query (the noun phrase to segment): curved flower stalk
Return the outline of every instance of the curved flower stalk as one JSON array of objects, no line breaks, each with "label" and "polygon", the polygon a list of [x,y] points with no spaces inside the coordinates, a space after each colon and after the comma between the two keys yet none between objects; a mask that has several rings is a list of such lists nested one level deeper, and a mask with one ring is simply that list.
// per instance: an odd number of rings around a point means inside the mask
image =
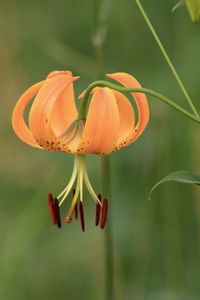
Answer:
[{"label": "curved flower stalk", "polygon": [[[135,122],[135,116],[133,108],[128,98],[123,94],[108,87],[102,87],[98,86],[93,89],[90,94],[91,98],[90,104],[86,115],[78,112],[75,101],[73,84],[79,77],[75,76],[69,71],[54,71],[48,75],[46,79],[30,87],[19,99],[14,109],[12,120],[14,131],[21,140],[30,146],[49,151],[61,151],[75,155],[73,173],[68,183],[61,193],[55,199],[49,192],[48,201],[52,222],[61,228],[61,222],[59,208],[64,202],[68,195],[73,191],[73,198],[65,220],[66,224],[71,222],[73,212],[77,218],[77,206],[79,202],[80,219],[83,232],[85,228],[83,206],[83,183],[96,204],[96,225],[100,225],[100,228],[104,228],[107,214],[108,206],[107,199],[102,199],[101,194],[97,196],[93,189],[87,172],[86,159],[86,154],[106,155],[129,145],[137,140],[147,126],[149,118],[149,108],[146,96],[142,93],[135,92],[131,93],[132,97],[136,104],[137,108],[137,122]],[[123,73],[107,74],[110,79],[115,80],[127,88],[142,88],[137,80],[129,74]],[[24,112],[27,106],[33,100],[29,113],[28,124],[26,124],[24,117]],[[81,98],[82,106],[85,105],[84,112],[87,105],[83,103],[84,96]]]}]

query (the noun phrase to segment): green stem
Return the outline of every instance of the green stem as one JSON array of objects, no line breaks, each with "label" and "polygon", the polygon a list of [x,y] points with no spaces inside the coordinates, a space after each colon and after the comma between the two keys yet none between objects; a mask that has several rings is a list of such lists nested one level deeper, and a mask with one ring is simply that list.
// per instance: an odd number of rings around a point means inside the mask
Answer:
[{"label": "green stem", "polygon": [[140,11],[144,18],[146,22],[146,23],[150,30],[157,43],[157,44],[161,51],[167,63],[177,82],[182,92],[183,93],[196,117],[198,118],[200,117],[192,101],[177,72],[165,49],[160,40],[155,30],[146,13],[141,3],[140,4],[140,0],[135,0],[140,10]]},{"label": "green stem", "polygon": [[[109,216],[107,226],[106,224],[104,239],[105,237],[105,269],[106,273],[105,280],[105,299],[108,300],[113,300],[114,298],[114,292],[113,294],[114,287],[114,283],[113,262],[113,251],[112,230],[112,218],[111,209],[109,209]],[[103,195],[107,196],[110,204],[111,200],[111,192],[110,188],[111,184],[111,176],[110,172],[111,168],[110,163],[110,157],[108,156],[104,156],[101,161],[102,167],[102,181]]]},{"label": "green stem", "polygon": [[[92,39],[94,50],[96,66],[96,77],[98,78],[102,76],[103,72],[103,46],[105,42],[106,38],[108,17],[109,15],[112,3],[112,0],[102,0],[100,5],[101,6],[97,5],[97,0],[93,0],[94,10],[94,14],[96,18],[97,24],[95,32]],[[112,220],[111,209],[109,209],[109,221],[106,226],[104,233],[105,251],[105,300],[114,300],[113,285],[114,280],[113,267],[113,252],[112,229]],[[111,181],[110,172],[110,158],[107,156],[101,158],[102,189],[104,197],[108,197],[110,202],[111,198],[110,185]],[[84,120],[86,113],[86,107],[87,99],[83,102],[85,102],[85,108],[82,104],[81,109],[82,113],[78,114],[83,116]],[[90,92],[86,94],[89,96]]]},{"label": "green stem", "polygon": [[88,86],[83,97],[78,119],[85,119],[86,113],[86,106],[88,98],[91,92],[96,86],[107,87],[118,91],[122,93],[133,92],[137,92],[142,93],[153,96],[158,99],[169,105],[171,107],[187,117],[192,120],[200,124],[200,117],[198,117],[189,112],[177,104],[176,103],[176,102],[161,94],[152,90],[145,88],[126,88],[106,81],[102,81],[100,80],[94,82]]}]

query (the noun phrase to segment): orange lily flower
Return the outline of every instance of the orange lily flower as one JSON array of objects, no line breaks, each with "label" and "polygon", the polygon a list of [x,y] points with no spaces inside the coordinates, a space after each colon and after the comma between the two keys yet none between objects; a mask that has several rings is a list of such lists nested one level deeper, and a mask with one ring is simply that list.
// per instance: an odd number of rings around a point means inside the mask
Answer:
[{"label": "orange lily flower", "polygon": [[[84,223],[83,200],[83,184],[84,182],[91,196],[94,200],[96,204],[96,224],[103,228],[105,225],[107,213],[107,199],[102,200],[100,194],[97,196],[92,187],[87,172],[85,154],[106,155],[132,143],[140,136],[146,127],[149,119],[149,106],[145,95],[137,92],[131,93],[138,110],[137,121],[135,125],[135,116],[133,108],[129,100],[124,94],[107,87],[96,87],[92,92],[91,100],[85,120],[79,118],[74,95],[73,84],[79,77],[74,77],[70,71],[54,71],[48,75],[46,79],[30,87],[19,99],[14,109],[12,120],[13,127],[15,132],[19,138],[30,146],[45,150],[67,152],[75,155],[74,167],[71,178],[62,192],[55,198],[49,193],[48,200],[52,223],[61,227],[59,208],[71,191],[73,191],[73,199],[65,221],[70,224],[73,211],[77,218],[77,207],[78,199],[80,198],[79,205],[81,225],[84,232],[85,225]],[[107,74],[107,77],[117,81],[124,86],[128,88],[140,88],[141,86],[135,78],[128,74],[124,73]],[[34,99],[29,113],[28,125],[24,119],[24,110],[34,97]],[[73,188],[76,182],[76,189]]]}]

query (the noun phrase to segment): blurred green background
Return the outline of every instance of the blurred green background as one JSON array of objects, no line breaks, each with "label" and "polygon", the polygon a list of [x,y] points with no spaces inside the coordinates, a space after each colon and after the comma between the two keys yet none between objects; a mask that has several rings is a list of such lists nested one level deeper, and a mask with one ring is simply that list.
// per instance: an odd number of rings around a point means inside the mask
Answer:
[{"label": "blurred green background", "polygon": [[[96,76],[96,70],[93,47],[91,37],[95,30],[95,17],[92,0],[45,0],[41,1],[9,0],[1,0],[0,5],[0,64],[1,68],[0,93],[0,138],[0,189],[1,193],[0,210],[0,299],[8,300],[65,299],[104,299],[104,232],[94,226],[95,209],[92,200],[85,193],[86,221],[86,233],[81,232],[79,223],[74,222],[70,225],[63,225],[62,230],[57,230],[50,222],[46,199],[47,192],[52,191],[55,195],[63,188],[71,173],[73,160],[72,156],[60,153],[48,153],[34,149],[20,142],[14,134],[11,127],[11,116],[13,108],[18,98],[26,88],[44,78],[53,70],[71,70],[82,78],[75,85],[77,96]],[[153,201],[149,202],[147,196],[150,189],[155,182],[173,170],[187,169],[200,174],[200,162],[199,126],[193,123],[150,96],[151,118],[148,128],[139,140],[131,146],[111,155],[112,169],[112,196],[109,219],[113,227],[115,299],[160,300],[194,300],[200,298],[200,189],[173,183],[164,185],[152,195]],[[187,104],[143,20],[133,0],[124,1],[114,0],[108,20],[108,28],[103,60],[105,73],[123,71],[131,73],[146,87],[154,89],[175,99],[183,106]],[[185,8],[180,8],[172,14],[171,9],[177,1],[144,0],[143,3],[199,111],[200,25],[193,25]],[[90,178],[98,193],[101,189],[100,158],[91,156],[88,160]]]}]

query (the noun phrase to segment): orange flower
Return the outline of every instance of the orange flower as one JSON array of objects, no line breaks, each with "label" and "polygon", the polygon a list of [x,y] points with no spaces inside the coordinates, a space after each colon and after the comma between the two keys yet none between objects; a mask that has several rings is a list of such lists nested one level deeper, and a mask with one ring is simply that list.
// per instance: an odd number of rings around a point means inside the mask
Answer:
[{"label": "orange flower", "polygon": [[[77,211],[77,202],[80,196],[80,215],[82,228],[84,231],[83,196],[83,182],[84,182],[90,194],[95,201],[97,206],[97,210],[96,223],[99,223],[99,217],[101,212],[100,228],[103,228],[105,224],[107,211],[107,201],[105,198],[102,205],[100,195],[97,197],[93,189],[88,176],[86,167],[85,154],[90,154],[105,155],[111,152],[127,146],[135,141],[142,133],[146,127],[149,119],[149,109],[146,97],[143,93],[131,93],[138,109],[137,123],[135,124],[134,110],[128,98],[119,92],[107,87],[96,87],[92,92],[91,100],[85,120],[79,118],[79,116],[74,97],[73,82],[80,77],[74,77],[70,71],[56,71],[49,74],[45,80],[38,83],[29,88],[19,99],[14,109],[12,121],[13,127],[15,132],[21,140],[31,146],[45,150],[60,151],[75,154],[75,158],[74,167],[71,178],[67,185],[57,198],[53,198],[50,193],[48,199],[52,222],[60,227],[61,225],[59,213],[59,207],[63,202],[73,188],[76,181],[76,189],[74,190],[73,199],[69,211],[65,220],[67,223],[71,222],[71,217],[72,213]],[[129,74],[123,73],[107,74],[108,77],[117,81],[127,88],[139,88],[141,87],[137,80]],[[24,119],[24,110],[33,98],[34,98],[29,114],[28,126]]]}]

